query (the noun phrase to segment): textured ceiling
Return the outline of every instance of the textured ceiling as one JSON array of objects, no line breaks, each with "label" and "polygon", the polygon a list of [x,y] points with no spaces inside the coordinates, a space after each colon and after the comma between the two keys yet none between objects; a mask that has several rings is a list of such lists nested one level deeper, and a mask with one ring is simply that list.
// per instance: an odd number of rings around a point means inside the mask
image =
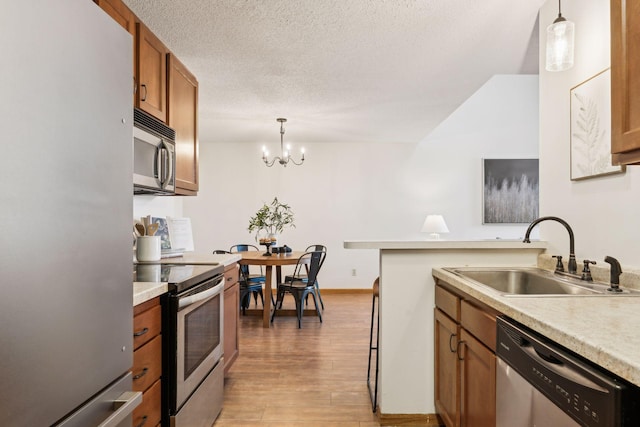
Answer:
[{"label": "textured ceiling", "polygon": [[537,12],[545,0],[124,0],[128,5],[198,78],[200,86],[200,143],[223,142],[279,142],[278,117],[287,117],[285,142],[418,142],[494,74],[538,73]]}]

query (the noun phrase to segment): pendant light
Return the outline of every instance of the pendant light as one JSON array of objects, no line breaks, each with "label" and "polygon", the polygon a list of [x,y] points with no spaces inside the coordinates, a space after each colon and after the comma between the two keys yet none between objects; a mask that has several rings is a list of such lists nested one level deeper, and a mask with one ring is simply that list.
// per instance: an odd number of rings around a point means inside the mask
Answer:
[{"label": "pendant light", "polygon": [[574,23],[565,19],[561,14],[561,0],[558,0],[559,6],[559,11],[558,16],[551,25],[547,27],[546,64],[546,70],[554,72],[567,70],[573,66],[574,60],[574,31],[575,27]]},{"label": "pendant light", "polygon": [[287,144],[286,151],[283,142],[283,137],[285,132],[284,127],[284,123],[288,120],[285,118],[279,118],[275,119],[280,123],[280,145],[281,147],[280,156],[277,156],[270,160],[269,159],[269,153],[265,146],[263,149],[262,159],[267,167],[273,166],[276,162],[286,167],[289,162],[293,163],[295,165],[302,165],[305,159],[304,148],[301,149],[301,160],[297,163],[291,156],[291,147]]}]

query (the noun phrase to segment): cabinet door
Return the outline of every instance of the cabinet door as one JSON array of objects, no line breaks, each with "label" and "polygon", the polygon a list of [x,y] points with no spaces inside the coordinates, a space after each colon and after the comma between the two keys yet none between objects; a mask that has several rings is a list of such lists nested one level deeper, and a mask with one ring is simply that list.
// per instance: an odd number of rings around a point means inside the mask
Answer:
[{"label": "cabinet door", "polygon": [[465,329],[461,329],[460,337],[463,344],[461,350],[462,361],[461,366],[461,427],[494,427],[496,422],[496,359],[495,354],[472,336]]},{"label": "cabinet door", "polygon": [[224,374],[226,375],[232,365],[239,355],[238,328],[239,318],[239,294],[238,271],[237,263],[231,267],[225,270],[224,312],[224,353],[225,363]]},{"label": "cabinet door", "polygon": [[136,23],[137,35],[137,56],[136,67],[138,79],[138,84],[136,102],[136,106],[161,120],[166,123],[167,119],[166,94],[166,81],[167,59],[168,50],[160,40],[142,23]]},{"label": "cabinet door", "polygon": [[640,42],[640,2],[628,0],[611,0],[611,45],[612,139],[611,144],[612,160],[614,164],[640,164]]},{"label": "cabinet door", "polygon": [[459,326],[439,309],[434,309],[435,339],[435,405],[438,413],[447,427],[455,427],[460,425],[460,415],[459,411],[460,403],[460,366],[457,355],[456,349],[458,342],[458,336]]},{"label": "cabinet door", "polygon": [[176,194],[193,195],[198,191],[198,138],[197,127],[198,83],[196,79],[189,71],[174,55],[169,54],[169,73],[168,80],[169,84],[168,101],[168,125],[176,131]]}]

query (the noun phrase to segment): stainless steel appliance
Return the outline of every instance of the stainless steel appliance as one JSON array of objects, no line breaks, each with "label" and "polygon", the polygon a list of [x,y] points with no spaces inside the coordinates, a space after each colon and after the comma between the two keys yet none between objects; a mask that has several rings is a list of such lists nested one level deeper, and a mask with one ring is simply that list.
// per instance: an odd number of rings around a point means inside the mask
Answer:
[{"label": "stainless steel appliance", "polygon": [[224,287],[224,266],[153,264],[137,264],[134,281],[156,278],[168,282],[169,292],[163,299],[163,419],[164,425],[183,427],[210,427],[222,409],[224,378],[223,343]]},{"label": "stainless steel appliance", "polygon": [[615,427],[640,425],[639,396],[638,388],[572,354],[558,345],[509,319],[498,317],[497,334],[497,352],[498,360],[496,393],[497,427],[566,426],[600,426]]},{"label": "stainless steel appliance", "polygon": [[175,131],[154,117],[139,109],[134,107],[134,123],[133,138],[134,160],[133,174],[134,194],[170,195],[175,193]]},{"label": "stainless steel appliance", "polygon": [[[5,66],[0,67],[0,84],[3,139],[0,191],[0,279],[3,291],[0,300],[0,423],[4,426],[131,426],[131,412],[141,399],[140,393],[133,393],[129,371],[132,365],[131,217],[132,129],[131,91],[132,73],[132,37],[92,2],[84,0],[63,0],[54,2],[32,1],[10,2],[0,15],[0,42]],[[25,22],[32,30],[25,32]]]}]

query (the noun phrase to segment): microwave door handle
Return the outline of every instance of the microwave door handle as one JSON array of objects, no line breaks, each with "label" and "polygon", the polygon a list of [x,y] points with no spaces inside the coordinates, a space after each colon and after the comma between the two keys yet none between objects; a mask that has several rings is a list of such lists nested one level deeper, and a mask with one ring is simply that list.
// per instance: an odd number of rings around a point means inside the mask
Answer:
[{"label": "microwave door handle", "polygon": [[163,155],[162,150],[163,150],[161,146],[160,145],[156,147],[155,163],[154,170],[154,177],[157,179],[159,183],[162,183],[162,157]]},{"label": "microwave door handle", "polygon": [[164,188],[166,181],[166,165],[167,151],[163,144],[160,150],[160,163],[161,161],[160,169],[161,167],[160,182],[161,186]]},{"label": "microwave door handle", "polygon": [[165,181],[163,181],[163,185],[166,183],[170,182],[170,181],[173,176],[174,171],[173,170],[173,162],[172,160],[175,155],[175,152],[173,156],[171,155],[171,151],[167,148],[165,148],[166,153],[165,162],[165,168],[166,174]]}]

